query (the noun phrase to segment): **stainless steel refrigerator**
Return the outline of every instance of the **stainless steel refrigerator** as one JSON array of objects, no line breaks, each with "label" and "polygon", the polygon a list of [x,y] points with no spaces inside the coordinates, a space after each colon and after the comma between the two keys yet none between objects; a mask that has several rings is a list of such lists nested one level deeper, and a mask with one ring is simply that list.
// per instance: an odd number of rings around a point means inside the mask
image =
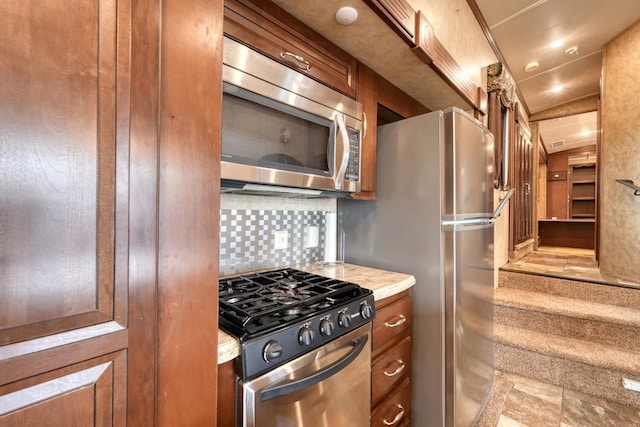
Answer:
[{"label": "stainless steel refrigerator", "polygon": [[339,225],[345,232],[347,262],[413,274],[417,280],[413,290],[414,305],[412,367],[412,426],[471,426],[483,409],[493,384],[493,330],[494,236],[493,136],[483,125],[461,110],[453,108],[426,114],[378,127],[377,176],[376,201],[339,200]]}]

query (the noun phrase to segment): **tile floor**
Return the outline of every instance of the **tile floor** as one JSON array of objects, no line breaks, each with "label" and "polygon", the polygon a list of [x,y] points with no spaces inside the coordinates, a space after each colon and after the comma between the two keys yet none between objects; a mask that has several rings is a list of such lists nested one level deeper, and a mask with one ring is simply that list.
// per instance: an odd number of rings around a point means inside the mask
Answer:
[{"label": "tile floor", "polygon": [[640,426],[640,409],[627,406],[550,384],[508,373],[502,373],[514,384],[508,393],[496,427],[575,427],[604,426],[623,427]]},{"label": "tile floor", "polygon": [[600,273],[594,254],[594,250],[583,249],[541,246],[537,250],[517,261],[508,263],[501,267],[501,269],[526,271],[530,272],[601,282],[619,284],[624,284],[625,286],[640,287],[640,285],[621,280],[613,276]]}]

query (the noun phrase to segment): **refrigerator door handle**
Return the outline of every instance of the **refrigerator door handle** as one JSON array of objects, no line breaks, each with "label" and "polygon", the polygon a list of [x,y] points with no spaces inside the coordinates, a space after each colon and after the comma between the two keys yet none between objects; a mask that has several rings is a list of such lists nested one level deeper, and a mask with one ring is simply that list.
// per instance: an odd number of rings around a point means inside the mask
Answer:
[{"label": "refrigerator door handle", "polygon": [[500,199],[500,203],[492,216],[469,218],[460,219],[442,220],[441,224],[445,230],[454,230],[461,226],[483,226],[492,225],[501,214],[505,207],[507,202],[511,197],[515,191],[515,189],[510,189],[504,197]]},{"label": "refrigerator door handle", "polygon": [[501,214],[507,203],[515,191],[515,189],[512,189],[508,191],[508,192],[504,197],[500,199],[500,202],[498,206],[493,215],[492,220],[495,221]]},{"label": "refrigerator door handle", "polygon": [[441,224],[445,230],[456,229],[457,226],[485,226],[490,225],[494,223],[494,218],[489,216],[485,217],[473,218],[450,220],[442,220]]}]

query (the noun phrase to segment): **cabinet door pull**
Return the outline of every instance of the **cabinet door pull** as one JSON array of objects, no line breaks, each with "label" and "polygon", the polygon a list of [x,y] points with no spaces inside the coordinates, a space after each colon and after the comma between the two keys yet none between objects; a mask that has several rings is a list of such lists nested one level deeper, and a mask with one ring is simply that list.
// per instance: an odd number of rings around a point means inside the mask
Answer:
[{"label": "cabinet door pull", "polygon": [[405,323],[407,319],[406,318],[404,315],[399,315],[399,320],[393,323],[385,322],[384,323],[385,327],[390,328],[394,328],[399,326]]},{"label": "cabinet door pull", "polygon": [[399,422],[402,418],[404,414],[404,409],[402,405],[398,404],[396,404],[396,406],[400,411],[395,417],[392,421],[388,421],[385,419],[383,419],[383,423],[387,426],[391,426]]},{"label": "cabinet door pull", "polygon": [[397,369],[395,371],[391,372],[383,371],[384,375],[388,377],[392,377],[400,373],[404,370],[405,366],[405,364],[402,360],[398,359],[396,359],[396,361],[399,365]]},{"label": "cabinet door pull", "polygon": [[291,63],[291,58],[301,64],[294,64],[296,65],[300,68],[306,69],[306,71],[310,71],[311,67],[311,64],[301,56],[290,52],[281,52],[280,55],[282,59]]}]

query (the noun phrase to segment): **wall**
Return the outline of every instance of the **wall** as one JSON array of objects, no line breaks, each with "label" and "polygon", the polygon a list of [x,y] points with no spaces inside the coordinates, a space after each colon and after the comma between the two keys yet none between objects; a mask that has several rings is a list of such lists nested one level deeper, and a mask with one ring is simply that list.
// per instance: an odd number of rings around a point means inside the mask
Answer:
[{"label": "wall", "polygon": [[634,196],[632,190],[616,182],[615,179],[630,179],[640,186],[640,95],[640,81],[637,76],[640,65],[640,21],[607,44],[604,49],[603,72],[603,94],[600,191],[599,205],[600,209],[600,268],[602,273],[615,275],[636,282],[640,282],[640,270],[638,266],[638,243],[640,239],[640,197]]},{"label": "wall", "polygon": [[530,118],[531,123],[532,122],[564,117],[598,110],[599,95],[594,95],[590,97],[581,99],[542,111],[532,114]]},{"label": "wall", "polygon": [[[336,199],[303,199],[233,195],[226,194],[221,196],[220,227],[220,256],[219,260],[220,276],[228,275],[300,263],[310,263],[323,260],[325,243],[325,217],[327,212],[336,212],[337,206]],[[304,232],[308,226],[317,226],[319,231],[318,247],[305,248]],[[274,245],[275,233],[279,230],[288,230],[288,244],[286,249],[275,249]]]}]

